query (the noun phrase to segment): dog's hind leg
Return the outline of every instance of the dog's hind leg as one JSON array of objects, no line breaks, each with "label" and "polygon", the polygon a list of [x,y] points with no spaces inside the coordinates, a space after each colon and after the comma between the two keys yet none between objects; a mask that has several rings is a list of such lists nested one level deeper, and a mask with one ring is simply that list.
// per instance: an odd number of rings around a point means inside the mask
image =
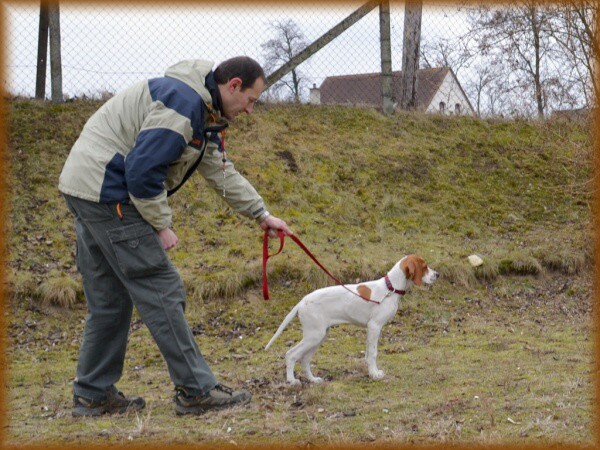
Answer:
[{"label": "dog's hind leg", "polygon": [[292,348],[286,352],[285,358],[286,362],[286,376],[287,382],[293,385],[300,384],[300,380],[296,379],[294,375],[294,369],[296,362],[307,352],[307,348],[310,344],[307,345],[306,339],[303,338],[301,341]]},{"label": "dog's hind leg", "polygon": [[301,365],[302,369],[308,380],[312,383],[320,383],[324,381],[321,377],[315,377],[312,373],[310,365],[312,358],[319,347],[325,339],[328,333],[329,329],[326,329],[322,336],[319,340],[317,344],[312,346],[301,358]]},{"label": "dog's hind leg", "polygon": [[313,354],[326,334],[326,330],[314,329],[307,330],[304,328],[303,339],[295,346],[286,353],[287,381],[292,384],[298,384],[301,382],[294,377],[294,369],[296,362],[300,360],[303,361],[306,356],[313,350]]}]

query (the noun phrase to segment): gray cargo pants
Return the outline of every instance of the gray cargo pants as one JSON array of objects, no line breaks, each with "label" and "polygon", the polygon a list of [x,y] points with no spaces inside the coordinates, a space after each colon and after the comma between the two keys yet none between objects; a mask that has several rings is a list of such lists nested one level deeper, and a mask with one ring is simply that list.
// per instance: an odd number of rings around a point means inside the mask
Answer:
[{"label": "gray cargo pants", "polygon": [[82,276],[84,291],[88,307],[83,340],[80,351],[74,390],[76,395],[95,400],[104,400],[106,390],[121,379],[132,312],[134,305],[156,342],[167,364],[170,377],[175,386],[185,386],[190,394],[203,395],[218,384],[200,351],[184,316],[186,296],[182,280],[166,254],[155,231],[141,216],[133,205],[121,205],[122,219],[118,215],[116,206],[92,202],[65,195],[66,202],[75,219],[77,242],[77,267]]}]

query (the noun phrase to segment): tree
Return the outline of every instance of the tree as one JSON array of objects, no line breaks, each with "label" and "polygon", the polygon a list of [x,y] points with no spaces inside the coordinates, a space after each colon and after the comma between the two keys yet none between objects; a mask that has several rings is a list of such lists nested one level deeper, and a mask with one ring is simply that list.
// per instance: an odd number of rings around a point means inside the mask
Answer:
[{"label": "tree", "polygon": [[587,0],[555,6],[555,18],[550,22],[548,31],[564,51],[566,58],[570,61],[571,73],[567,74],[576,85],[582,90],[586,100],[586,106],[594,105],[600,94],[600,81],[597,76],[596,61],[600,54],[600,44],[595,38],[599,7],[596,1]]},{"label": "tree", "polygon": [[495,67],[485,63],[483,60],[475,63],[473,70],[474,76],[469,79],[465,86],[466,90],[474,101],[476,112],[479,117],[486,115],[498,115],[502,114],[502,109],[504,96],[502,94],[501,83],[501,75]]},{"label": "tree", "polygon": [[459,37],[459,38],[450,40],[445,38],[439,38],[434,40],[424,39],[421,48],[421,67],[424,68],[450,67],[457,77],[463,67],[468,67],[473,57],[473,52],[469,45],[468,41]]},{"label": "tree", "polygon": [[[276,21],[270,24],[269,28],[275,32],[275,37],[260,45],[262,46],[266,72],[270,72],[288,62],[296,55],[307,46],[304,35],[296,23],[292,20],[285,21]],[[303,73],[296,67],[290,71],[289,75],[283,77],[270,87],[276,93],[283,91],[289,91],[289,97],[298,103],[300,100],[302,87],[306,84],[306,79]]]},{"label": "tree", "polygon": [[[545,89],[545,85],[551,81],[548,72],[543,65],[544,60],[553,47],[548,30],[551,17],[550,10],[539,5],[534,0],[524,0],[506,7],[497,7],[483,6],[470,10],[469,17],[471,29],[470,34],[478,40],[480,53],[491,59],[490,63],[505,69],[506,92],[512,94],[513,100],[517,97],[513,94],[532,92],[534,100],[533,104],[538,117],[543,118],[547,100]],[[523,106],[527,107],[527,103],[523,102]]]}]

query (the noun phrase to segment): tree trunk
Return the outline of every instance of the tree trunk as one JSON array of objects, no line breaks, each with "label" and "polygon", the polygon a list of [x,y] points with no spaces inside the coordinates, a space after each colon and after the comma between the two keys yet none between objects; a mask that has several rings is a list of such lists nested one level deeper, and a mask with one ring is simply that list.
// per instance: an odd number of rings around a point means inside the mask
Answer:
[{"label": "tree trunk", "polygon": [[530,5],[529,10],[531,25],[533,36],[535,57],[534,66],[534,76],[535,94],[537,109],[537,114],[539,119],[543,119],[544,115],[543,92],[541,84],[541,77],[540,72],[541,60],[540,37],[540,32],[537,19],[537,9],[535,5]]},{"label": "tree trunk", "polygon": [[381,71],[382,75],[381,79],[382,89],[382,109],[384,114],[389,115],[393,113],[394,107],[393,103],[392,70],[390,28],[390,9],[389,0],[382,0],[380,7],[380,37],[381,59]]},{"label": "tree trunk", "polygon": [[417,87],[417,73],[419,66],[420,40],[421,30],[422,0],[407,0],[405,7],[403,47],[401,95],[400,105],[402,109],[407,110],[415,109],[418,107],[416,95]]},{"label": "tree trunk", "polygon": [[301,102],[300,101],[300,89],[299,87],[300,81],[295,70],[292,70],[292,79],[293,87],[294,101],[297,103]]}]

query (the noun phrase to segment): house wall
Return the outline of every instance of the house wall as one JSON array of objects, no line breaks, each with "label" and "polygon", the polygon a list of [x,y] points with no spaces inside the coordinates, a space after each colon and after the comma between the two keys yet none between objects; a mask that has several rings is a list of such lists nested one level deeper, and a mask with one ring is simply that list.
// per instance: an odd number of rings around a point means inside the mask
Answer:
[{"label": "house wall", "polygon": [[428,113],[443,113],[440,109],[440,103],[444,101],[445,107],[443,114],[448,115],[455,115],[455,105],[460,103],[460,115],[474,115],[474,111],[472,110],[455,77],[449,72],[444,79],[439,89],[434,96],[431,102],[427,107],[425,111]]},{"label": "house wall", "polygon": [[309,91],[309,104],[319,105],[321,102],[320,97],[321,97],[319,87],[318,89],[314,83],[312,88]]}]

